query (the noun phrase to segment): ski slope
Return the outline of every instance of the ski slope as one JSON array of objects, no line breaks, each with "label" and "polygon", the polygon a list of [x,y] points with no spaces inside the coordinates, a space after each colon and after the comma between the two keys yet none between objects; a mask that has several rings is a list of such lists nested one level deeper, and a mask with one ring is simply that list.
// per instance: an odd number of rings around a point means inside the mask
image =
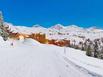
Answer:
[{"label": "ski slope", "polygon": [[[31,39],[27,39],[23,41],[24,42],[14,40],[10,40],[6,42],[3,42],[2,38],[0,38],[0,56],[0,77],[101,77],[103,76],[97,74],[102,74],[100,73],[96,74],[96,73],[94,74],[93,70],[88,73],[89,70],[83,68],[85,67],[82,66],[86,64],[81,62],[80,61],[82,56],[80,58],[80,55],[83,55],[83,56],[85,55],[81,53],[77,53],[77,50],[74,50],[70,48],[66,48],[66,52],[64,52],[64,48],[51,45],[45,45],[41,44],[36,41]],[[75,60],[73,62],[72,57],[76,58],[75,57],[75,56],[78,57],[77,60],[73,59]],[[14,44],[12,47],[10,44],[12,41]],[[101,67],[103,64],[103,62],[101,62]],[[70,51],[71,53],[72,54],[68,55]],[[78,63],[74,62],[78,60]],[[101,72],[103,71],[103,69],[99,69],[102,70]],[[74,56],[72,55],[75,54]],[[85,58],[86,59],[89,57]],[[80,69],[81,68],[82,68],[84,69]],[[86,60],[85,61],[86,63]],[[78,64],[79,63],[81,64]]]}]

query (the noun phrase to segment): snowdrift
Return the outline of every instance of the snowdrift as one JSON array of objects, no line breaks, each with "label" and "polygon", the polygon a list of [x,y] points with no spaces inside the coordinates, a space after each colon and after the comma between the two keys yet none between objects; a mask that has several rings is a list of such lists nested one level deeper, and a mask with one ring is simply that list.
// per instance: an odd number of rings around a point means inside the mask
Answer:
[{"label": "snowdrift", "polygon": [[95,76],[92,77],[103,77],[103,60],[91,57],[86,56],[84,51],[78,50],[71,48],[66,48],[65,50],[65,54],[63,49],[58,53],[62,53],[61,54],[67,62],[72,62],[72,64],[73,64],[79,68],[82,69],[86,69],[88,73],[90,73]]},{"label": "snowdrift", "polygon": [[8,39],[7,41],[4,41],[2,37],[0,37],[0,46],[2,47],[6,47],[15,46],[13,47],[26,45],[31,46],[37,46],[41,44],[37,41],[30,38],[27,38],[21,41],[21,40]]},{"label": "snowdrift", "polygon": [[10,45],[10,41],[4,41],[2,37],[0,35],[0,47],[9,47]]},{"label": "snowdrift", "polygon": [[30,38],[26,38],[25,40],[24,38],[23,44],[33,46],[37,46],[41,44],[37,41]]}]

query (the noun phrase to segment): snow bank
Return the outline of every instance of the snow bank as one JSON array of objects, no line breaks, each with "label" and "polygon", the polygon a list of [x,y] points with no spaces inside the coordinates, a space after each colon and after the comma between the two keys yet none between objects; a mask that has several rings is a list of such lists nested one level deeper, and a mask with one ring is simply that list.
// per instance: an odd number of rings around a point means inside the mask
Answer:
[{"label": "snow bank", "polygon": [[41,44],[37,41],[30,38],[26,38],[26,40],[25,38],[23,44],[33,46],[37,46]]},{"label": "snow bank", "polygon": [[41,44],[37,41],[30,38],[27,38],[23,40],[19,40],[9,39],[6,41],[3,40],[1,36],[0,39],[0,47],[9,47],[13,46],[14,47],[26,45],[33,46],[37,46]]},{"label": "snow bank", "polygon": [[10,41],[4,41],[2,37],[0,35],[0,47],[9,47],[10,45]]},{"label": "snow bank", "polygon": [[[70,48],[65,48],[65,53],[64,55],[64,50],[62,47],[62,50],[60,49],[62,53],[60,54],[63,56],[68,60],[74,63],[75,65],[80,66],[80,67],[85,69],[88,70],[88,71],[93,73],[96,74],[101,75],[99,76],[103,77],[103,60],[98,59],[91,57],[86,56],[84,51],[74,49]],[[98,77],[97,75],[96,77]]]}]

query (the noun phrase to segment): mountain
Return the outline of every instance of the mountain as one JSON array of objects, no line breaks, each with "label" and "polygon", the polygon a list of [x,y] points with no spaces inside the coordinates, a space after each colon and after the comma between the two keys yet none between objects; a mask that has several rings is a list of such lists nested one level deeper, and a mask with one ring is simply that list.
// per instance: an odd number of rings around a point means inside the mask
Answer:
[{"label": "mountain", "polygon": [[64,27],[64,26],[60,24],[57,24],[49,28],[53,29],[60,30],[66,27]]},{"label": "mountain", "polygon": [[5,26],[9,26],[10,31],[13,31],[15,34],[15,32],[27,34],[35,33],[39,33],[40,32],[45,33],[46,32],[46,28],[43,27],[39,25],[33,25],[32,27],[20,26],[16,26],[10,23],[5,22],[4,24]]},{"label": "mountain", "polygon": [[57,24],[49,28],[45,28],[38,24],[36,25],[31,26],[33,27],[19,26],[14,26],[13,24],[9,23],[3,23],[7,26],[9,26],[9,28],[11,31],[25,34],[38,33],[42,33],[46,34],[46,37],[50,39],[64,39],[65,38],[70,39],[74,39],[78,38],[80,40],[82,39],[78,37],[81,36],[82,36],[86,38],[94,39],[99,37],[99,38],[103,37],[103,30],[102,29],[94,28],[96,27],[84,28],[80,27],[76,25],[62,26],[64,25],[58,24]]},{"label": "mountain", "polygon": [[34,32],[36,31],[34,30],[38,30],[39,33],[41,29],[42,33],[44,30],[46,32],[48,30],[52,30],[56,31],[54,30],[59,31],[64,31],[62,30],[75,32],[81,31],[79,32],[84,31],[87,32],[85,31],[89,32],[87,31],[94,32],[99,32],[103,31],[102,29],[99,29],[95,27],[91,27],[86,29],[78,26],[76,25],[62,26],[64,25],[58,24],[57,24],[49,28],[45,28],[38,24],[31,26],[33,27],[19,26],[14,26],[13,24],[5,22],[5,24],[4,22],[5,26],[9,26],[10,29],[17,32],[27,32],[25,31],[29,32],[27,31]]},{"label": "mountain", "polygon": [[103,32],[103,30],[98,28],[94,26],[94,27],[87,28],[86,30],[90,32]]},{"label": "mountain", "polygon": [[33,24],[32,28],[44,28],[44,27],[38,24],[34,25]]},{"label": "mountain", "polygon": [[68,25],[70,26],[66,26],[66,29],[70,31],[83,31],[85,29],[76,25]]}]

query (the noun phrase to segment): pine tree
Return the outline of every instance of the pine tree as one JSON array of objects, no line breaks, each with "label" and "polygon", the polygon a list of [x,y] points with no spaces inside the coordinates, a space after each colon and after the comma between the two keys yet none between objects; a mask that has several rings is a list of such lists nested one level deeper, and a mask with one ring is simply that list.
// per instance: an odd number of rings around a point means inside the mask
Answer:
[{"label": "pine tree", "polygon": [[91,49],[90,45],[88,45],[86,53],[87,56],[91,56],[92,55],[91,50]]},{"label": "pine tree", "polygon": [[86,42],[86,55],[88,56],[92,56],[91,47],[91,43],[90,39],[87,39]]},{"label": "pine tree", "polygon": [[6,41],[7,40],[9,35],[7,31],[6,32],[6,27],[5,29],[3,22],[4,24],[3,19],[2,12],[0,10],[0,36],[2,36],[3,40]]},{"label": "pine tree", "polygon": [[98,55],[98,45],[97,40],[93,41],[95,42],[94,47],[94,57],[96,57],[97,59]]}]

